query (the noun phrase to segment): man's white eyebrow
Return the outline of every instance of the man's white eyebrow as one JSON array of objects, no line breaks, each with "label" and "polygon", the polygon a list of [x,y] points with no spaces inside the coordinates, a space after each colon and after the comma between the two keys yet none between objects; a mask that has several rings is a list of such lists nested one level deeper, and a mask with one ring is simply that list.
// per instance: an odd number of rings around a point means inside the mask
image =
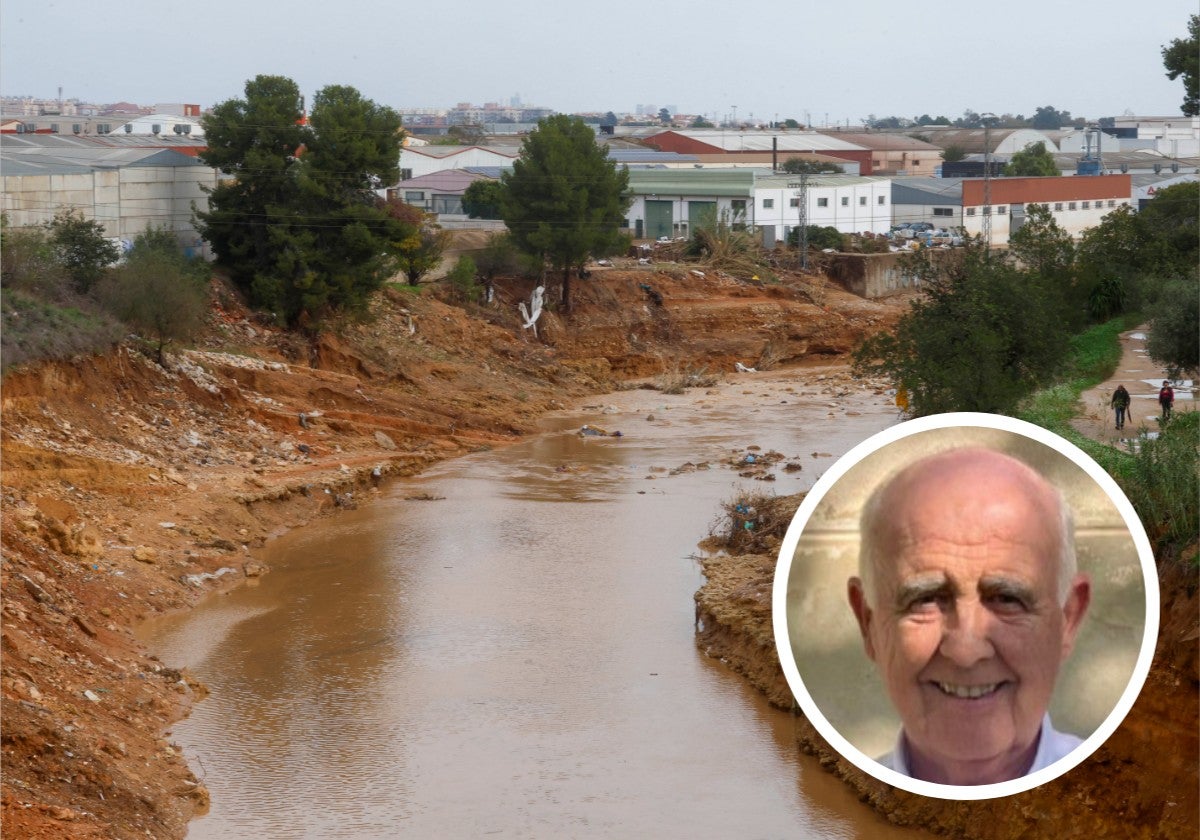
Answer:
[{"label": "man's white eyebrow", "polygon": [[980,579],[979,584],[979,591],[981,595],[993,596],[1000,595],[1016,598],[1025,603],[1033,603],[1035,599],[1033,589],[1024,581],[1002,576],[988,576]]},{"label": "man's white eyebrow", "polygon": [[943,573],[932,573],[905,581],[898,585],[895,592],[894,605],[898,608],[903,609],[914,601],[925,597],[948,594],[952,594],[952,587],[950,582]]}]

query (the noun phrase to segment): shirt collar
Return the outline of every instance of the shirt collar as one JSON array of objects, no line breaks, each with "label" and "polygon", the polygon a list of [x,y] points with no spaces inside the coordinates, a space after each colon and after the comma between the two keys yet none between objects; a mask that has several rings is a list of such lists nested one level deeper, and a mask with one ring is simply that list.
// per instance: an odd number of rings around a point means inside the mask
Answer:
[{"label": "shirt collar", "polygon": [[[1037,749],[1032,763],[1021,776],[1023,776],[1049,765],[1058,759],[1053,747],[1050,735],[1053,731],[1048,712],[1043,717],[1039,732]],[[892,769],[906,776],[912,776],[909,766],[907,742],[902,728],[897,736],[894,748],[889,757]]]}]

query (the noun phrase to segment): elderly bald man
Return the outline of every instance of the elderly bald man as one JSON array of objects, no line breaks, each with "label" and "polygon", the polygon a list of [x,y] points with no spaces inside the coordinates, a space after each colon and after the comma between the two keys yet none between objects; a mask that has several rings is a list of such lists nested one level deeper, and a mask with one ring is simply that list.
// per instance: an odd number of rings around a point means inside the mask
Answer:
[{"label": "elderly bald man", "polygon": [[879,761],[893,770],[918,779],[950,785],[982,785],[1018,778],[1054,763],[1079,745],[1080,738],[1053,730],[1047,713],[1059,669],[1070,653],[1092,595],[1088,578],[1076,571],[1072,514],[1059,492],[1036,471],[1015,458],[988,449],[965,448],[932,455],[907,466],[873,493],[862,512],[859,575],[848,582],[848,595],[869,657],[876,663],[903,724],[894,750]]}]

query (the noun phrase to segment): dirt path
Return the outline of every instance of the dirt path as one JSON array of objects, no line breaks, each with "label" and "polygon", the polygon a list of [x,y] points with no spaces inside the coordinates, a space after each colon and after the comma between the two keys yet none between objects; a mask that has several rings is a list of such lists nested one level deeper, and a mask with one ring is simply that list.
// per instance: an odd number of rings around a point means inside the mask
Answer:
[{"label": "dirt path", "polygon": [[[1080,395],[1081,412],[1070,424],[1086,437],[1114,446],[1133,438],[1141,431],[1156,432],[1159,428],[1159,408],[1156,397],[1160,384],[1167,376],[1163,367],[1150,360],[1145,351],[1146,329],[1144,325],[1120,335],[1122,358],[1112,377]],[[1115,429],[1114,413],[1110,403],[1114,389],[1121,384],[1125,385],[1131,396],[1130,414],[1124,429],[1119,432]],[[1185,380],[1183,385],[1176,383],[1175,388],[1176,397],[1174,411],[1179,412],[1197,410],[1197,404],[1191,380]]]}]

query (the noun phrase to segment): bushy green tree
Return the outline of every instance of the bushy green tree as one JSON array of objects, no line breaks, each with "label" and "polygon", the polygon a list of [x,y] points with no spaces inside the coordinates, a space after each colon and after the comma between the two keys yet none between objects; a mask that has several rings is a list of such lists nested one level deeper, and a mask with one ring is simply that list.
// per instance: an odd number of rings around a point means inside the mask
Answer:
[{"label": "bushy green tree", "polygon": [[1174,378],[1186,374],[1194,376],[1200,372],[1200,275],[1194,267],[1190,273],[1165,281],[1148,313],[1150,317],[1146,350],[1151,359],[1167,368]]},{"label": "bushy green tree", "polygon": [[500,210],[503,187],[500,181],[483,178],[472,182],[465,190],[462,201],[464,210],[470,218],[495,219],[501,218]]},{"label": "bushy green tree", "polygon": [[839,174],[843,172],[842,168],[830,162],[806,160],[802,158],[795,157],[785,160],[780,166],[780,171],[789,174],[820,174],[824,173]]},{"label": "bushy green tree", "polygon": [[696,116],[689,127],[696,129],[714,128],[716,125],[702,116]]},{"label": "bushy green tree", "polygon": [[915,301],[892,333],[879,333],[862,344],[855,354],[854,368],[861,373],[882,374],[908,393],[911,409],[917,416],[952,411],[1011,412],[1022,398],[1052,377],[1064,360],[1068,350],[1068,333],[1063,328],[1064,301],[1061,291],[1031,272],[1022,271],[1005,259],[974,244],[936,261],[921,253],[909,257],[905,269],[920,277],[926,295]]},{"label": "bushy green tree", "polygon": [[943,152],[943,162],[955,162],[963,160],[968,155],[964,146],[953,144],[946,146]]},{"label": "bushy green tree", "polygon": [[1034,203],[1026,206],[1024,224],[1009,237],[1009,251],[1023,267],[1054,283],[1066,288],[1072,285],[1075,251],[1074,239],[1055,220],[1047,205]]},{"label": "bushy green tree", "polygon": [[1173,274],[1186,271],[1200,263],[1200,183],[1194,181],[1175,184],[1158,190],[1153,199],[1142,208],[1136,216],[1143,233],[1143,238],[1149,245],[1145,259],[1152,261],[1148,268],[1161,274]]},{"label": "bushy green tree", "polygon": [[1035,176],[1057,176],[1061,174],[1054,158],[1048,150],[1042,141],[1030,144],[1020,151],[1014,153],[1002,172],[1006,176],[1016,176],[1020,177]]},{"label": "bushy green tree", "polygon": [[1059,111],[1051,105],[1038,107],[1030,122],[1032,128],[1040,130],[1058,130],[1064,125],[1069,125],[1073,122],[1069,111]]},{"label": "bushy green tree", "polygon": [[1172,80],[1182,77],[1184,85],[1184,96],[1181,108],[1183,114],[1187,116],[1200,116],[1200,15],[1192,14],[1188,22],[1188,39],[1175,39],[1161,50],[1167,77]]},{"label": "bushy green tree", "polygon": [[1099,225],[1085,231],[1077,248],[1077,276],[1080,288],[1089,299],[1089,308],[1093,317],[1099,319],[1124,311],[1136,310],[1154,298],[1164,279],[1186,276],[1200,261],[1200,184],[1192,182],[1173,185],[1159,191],[1148,204],[1136,213],[1130,206],[1120,206],[1105,216]]},{"label": "bushy green tree", "polygon": [[607,158],[607,149],[597,145],[593,131],[579,119],[557,114],[542,120],[526,139],[511,172],[503,173],[502,216],[516,246],[526,253],[538,255],[561,273],[563,309],[571,311],[570,276],[573,269],[582,268],[589,256],[601,257],[621,247],[624,241],[619,229],[631,201],[628,196],[628,172]]},{"label": "bushy green tree", "polygon": [[109,267],[118,261],[121,255],[120,249],[105,236],[103,225],[93,220],[86,220],[78,210],[63,210],[56,214],[53,220],[47,223],[49,241],[55,252],[60,263],[66,268],[78,291],[85,293],[91,289]]},{"label": "bushy green tree", "polygon": [[1137,214],[1128,206],[1121,206],[1106,215],[1100,224],[1085,231],[1077,247],[1077,269],[1080,289],[1085,298],[1088,313],[1093,320],[1101,321],[1127,310],[1137,309],[1143,299],[1146,260],[1153,247]]},{"label": "bushy green tree", "polygon": [[298,88],[292,80],[277,76],[259,76],[245,84],[245,98],[220,102],[204,120],[208,146],[200,159],[233,177],[211,190],[209,212],[198,213],[201,232],[212,245],[218,261],[257,306],[269,309],[289,324],[306,323],[336,309],[358,306],[398,269],[398,244],[411,241],[414,229],[389,212],[373,190],[399,180],[400,120],[395,111],[363,98],[353,87],[328,86],[315,95],[310,121],[305,121]]}]

